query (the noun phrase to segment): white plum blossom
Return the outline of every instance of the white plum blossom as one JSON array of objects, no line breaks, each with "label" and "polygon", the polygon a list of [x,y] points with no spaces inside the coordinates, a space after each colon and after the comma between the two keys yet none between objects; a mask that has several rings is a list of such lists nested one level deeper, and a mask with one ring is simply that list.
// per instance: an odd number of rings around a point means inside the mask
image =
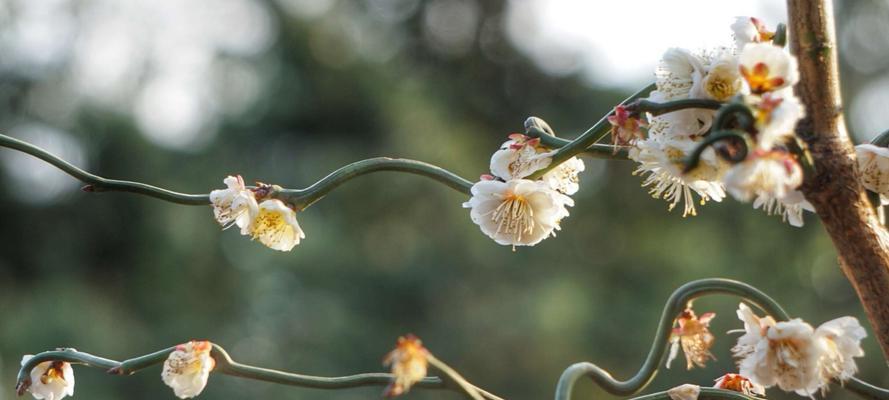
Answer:
[{"label": "white plum blossom", "polygon": [[726,188],[737,200],[746,202],[751,200],[754,196],[771,198],[782,199],[801,185],[803,178],[802,168],[793,156],[783,151],[762,151],[756,150],[747,159],[733,166],[728,171],[723,178]]},{"label": "white plum blossom", "polygon": [[282,251],[289,251],[294,247],[299,244],[301,239],[306,238],[296,219],[296,212],[279,199],[268,199],[261,202],[258,206],[258,212],[248,228],[249,232],[253,239],[257,239],[263,244],[272,249]]},{"label": "white plum blossom", "polygon": [[161,376],[164,382],[173,389],[176,396],[182,399],[196,397],[203,391],[208,381],[209,375],[215,366],[215,361],[210,355],[212,344],[208,341],[190,341],[190,342],[176,346],[175,350],[171,352],[164,364]]},{"label": "white plum blossom", "polygon": [[552,159],[546,155],[548,150],[541,146],[539,138],[531,138],[521,134],[513,134],[509,136],[510,140],[507,141],[491,156],[490,167],[492,174],[504,180],[517,179],[524,178],[538,170],[545,168],[551,163]]},{"label": "white plum blossom", "polygon": [[671,137],[663,132],[662,127],[669,124],[669,120],[660,118],[652,122],[648,138],[636,141],[629,153],[629,158],[639,163],[633,175],[645,175],[642,187],[649,187],[649,193],[656,198],[664,198],[669,204],[670,211],[680,202],[684,203],[683,216],[696,215],[695,200],[692,193],[696,193],[700,198],[700,205],[710,200],[719,202],[726,196],[720,179],[724,169],[724,163],[717,159],[714,152],[709,149],[704,152],[698,167],[687,173],[683,173],[684,161],[698,145],[698,141],[682,136]]},{"label": "white plum blossom", "polygon": [[742,49],[747,43],[770,43],[776,32],[768,31],[764,24],[759,19],[752,17],[736,17],[735,21],[731,26],[737,50]]},{"label": "white plum blossom", "polygon": [[739,65],[740,73],[744,78],[751,93],[760,94],[793,86],[799,81],[799,75],[796,58],[782,48],[768,43],[751,43],[744,46],[739,56]]},{"label": "white plum blossom", "polygon": [[759,194],[753,202],[753,209],[761,209],[769,215],[778,215],[782,216],[782,220],[795,227],[802,227],[804,224],[803,215],[803,211],[815,212],[814,207],[807,201],[802,193],[798,190],[789,191],[783,198],[778,198],[772,197],[766,194]]},{"label": "white plum blossom", "polygon": [[744,99],[752,106],[755,119],[756,137],[756,148],[767,151],[779,146],[785,145],[787,141],[795,135],[795,129],[797,122],[805,116],[804,106],[789,88],[774,92],[766,93],[761,96],[748,96]]},{"label": "white plum blossom", "polygon": [[777,386],[785,391],[793,391],[804,396],[810,396],[819,391],[824,392],[832,379],[843,381],[852,377],[858,369],[853,358],[864,356],[859,342],[867,335],[855,317],[843,317],[824,323],[816,329],[800,319],[777,322],[771,317],[760,318],[742,302],[737,312],[739,319],[744,322],[744,334],[739,339],[732,351],[739,360],[739,372],[753,383],[765,387]]},{"label": "white plum blossom", "polygon": [[[27,389],[35,399],[56,400],[60,400],[68,396],[73,396],[75,383],[73,371],[70,363],[61,361],[46,361],[38,364],[30,371],[30,385]],[[34,356],[32,355],[24,355],[21,361],[22,367]]]},{"label": "white plum blossom", "polygon": [[743,85],[743,80],[739,71],[737,58],[729,52],[724,51],[717,55],[705,68],[706,73],[699,85],[694,85],[690,93],[692,98],[706,98],[721,101],[726,101],[735,95],[741,92]]},{"label": "white plum blossom", "polygon": [[258,206],[254,194],[251,190],[247,189],[241,176],[227,176],[223,182],[227,185],[226,189],[213,190],[210,194],[210,199],[213,209],[215,219],[226,229],[234,225],[239,226],[242,230],[249,226],[252,219],[258,211]]},{"label": "white plum blossom", "polygon": [[852,377],[857,371],[857,366],[853,358],[865,356],[859,342],[867,336],[865,330],[856,318],[847,316],[828,321],[818,327],[815,331],[816,338],[822,351],[821,368],[822,380],[826,382],[832,379],[836,379],[840,381],[845,381]]},{"label": "white plum blossom", "polygon": [[555,233],[562,219],[569,215],[566,206],[574,206],[573,199],[551,188],[545,182],[522,179],[515,179],[504,182],[496,180],[482,180],[473,185],[471,189],[472,196],[462,207],[471,209],[470,214],[472,221],[478,225],[485,234],[501,245],[520,246],[532,246]]},{"label": "white plum blossom", "polygon": [[[655,73],[657,90],[650,94],[649,100],[657,102],[671,101],[692,98],[724,101],[741,92],[743,85],[736,58],[727,47],[710,51],[694,53],[688,50],[679,48],[671,48],[665,52]],[[688,122],[681,124],[674,122],[674,133],[690,136],[703,134],[708,130],[716,111],[703,109],[686,109],[669,113],[671,118]]]},{"label": "white plum blossom", "polygon": [[811,393],[822,386],[821,375],[819,369],[820,352],[815,339],[814,330],[810,325],[799,319],[777,322],[770,317],[759,318],[742,302],[737,313],[739,318],[745,324],[745,334],[739,338],[736,346],[732,349],[735,357],[740,358],[738,365],[740,374],[749,378],[753,383],[767,387],[776,386],[785,391],[796,391],[802,393]]},{"label": "white plum blossom", "polygon": [[541,179],[549,185],[553,189],[567,195],[574,195],[579,189],[579,173],[585,170],[585,165],[583,161],[577,157],[572,157],[543,175]]},{"label": "white plum blossom", "polygon": [[[511,134],[509,140],[502,145],[492,156],[490,164],[491,174],[505,181],[524,178],[541,169],[548,167],[552,162],[552,151],[540,144],[540,138],[533,138],[520,134]],[[579,189],[579,173],[585,169],[584,162],[575,156],[557,165],[540,178],[553,189],[568,195],[574,195]]]},{"label": "white plum blossom", "polygon": [[889,204],[889,148],[881,147],[871,144],[862,144],[855,146],[858,161],[860,177],[861,182],[865,188],[880,195],[882,205]]}]

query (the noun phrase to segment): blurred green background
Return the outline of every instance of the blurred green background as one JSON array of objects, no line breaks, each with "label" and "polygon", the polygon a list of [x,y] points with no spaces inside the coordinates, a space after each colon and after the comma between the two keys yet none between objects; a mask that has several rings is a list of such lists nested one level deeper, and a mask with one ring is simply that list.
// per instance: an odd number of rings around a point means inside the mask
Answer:
[{"label": "blurred green background", "polygon": [[[11,398],[20,355],[66,346],[117,359],[143,354],[197,337],[224,345],[238,361],[308,374],[337,375],[383,370],[379,362],[398,336],[413,331],[431,350],[473,382],[507,398],[549,399],[562,369],[577,361],[593,361],[622,378],[635,373],[647,352],[664,300],[679,285],[697,278],[724,277],[747,281],[775,297],[788,311],[815,324],[846,314],[866,321],[852,289],[839,271],[833,246],[812,214],[806,216],[806,228],[796,229],[734,200],[699,207],[699,217],[683,218],[646,194],[630,163],[589,160],[575,204],[558,237],[514,252],[485,238],[460,206],[466,197],[421,177],[382,172],[352,181],[297,217],[309,237],[290,253],[277,253],[217,226],[208,207],[185,207],[128,194],[84,194],[73,180],[21,155],[0,149],[0,316],[0,400]],[[375,156],[398,156],[436,163],[472,180],[486,172],[489,154],[530,115],[541,116],[566,138],[584,130],[633,89],[575,72],[550,75],[517,47],[505,30],[512,3],[467,0],[393,1],[230,0],[182,2],[6,0],[0,9],[0,130],[40,145],[100,175],[146,182],[185,192],[208,192],[228,174],[301,188],[348,162]],[[847,102],[887,80],[889,8],[884,1],[846,1],[837,3]],[[734,368],[730,354],[737,299],[709,298],[696,302],[698,312],[715,311],[716,361],[703,370],[684,371],[684,359],[660,373],[646,393],[688,382],[705,385]],[[76,368],[76,397],[88,399],[174,399],[154,367],[130,377],[108,377],[100,370]],[[377,399],[380,387],[325,392],[213,376],[202,398]],[[872,336],[867,339],[859,377],[889,387],[886,365]],[[586,382],[579,384],[576,398],[612,398]],[[416,390],[408,399],[453,399],[456,394]],[[886,103],[873,93],[863,105]],[[836,387],[829,398],[852,398]],[[794,399],[774,389],[768,397]],[[859,140],[877,132],[858,129]]]}]

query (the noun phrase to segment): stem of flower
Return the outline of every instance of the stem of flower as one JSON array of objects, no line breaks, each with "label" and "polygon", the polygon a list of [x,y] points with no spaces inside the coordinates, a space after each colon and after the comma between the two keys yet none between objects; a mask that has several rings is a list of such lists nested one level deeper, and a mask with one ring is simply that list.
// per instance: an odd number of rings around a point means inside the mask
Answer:
[{"label": "stem of flower", "polygon": [[[338,186],[355,177],[376,171],[397,171],[427,176],[469,196],[472,182],[442,168],[421,161],[380,157],[359,161],[343,167],[305,189],[285,189],[275,194],[279,197],[303,208],[307,207]],[[184,194],[139,182],[108,179],[88,172],[35,145],[4,135],[0,134],[0,147],[5,147],[31,155],[52,165],[85,184],[83,190],[89,192],[131,192],[178,204],[189,205],[210,205],[209,194]]]},{"label": "stem of flower", "polygon": [[115,191],[136,193],[179,204],[190,205],[206,205],[210,203],[208,194],[188,194],[180,193],[138,182],[108,179],[87,172],[37,146],[5,135],[0,134],[0,147],[7,147],[36,157],[52,165],[85,184],[83,190],[89,192],[96,192]]},{"label": "stem of flower", "polygon": [[[368,386],[386,386],[394,379],[393,375],[388,373],[367,373],[336,377],[321,377],[297,374],[252,366],[239,363],[232,360],[227,351],[220,346],[213,344],[212,355],[216,362],[215,372],[248,379],[287,385],[320,389],[341,389]],[[455,389],[445,384],[439,377],[427,377],[415,384],[414,387],[433,389]]]},{"label": "stem of flower", "polygon": [[[615,151],[615,146],[602,144],[594,144],[589,147],[581,154],[595,158],[617,160],[629,160],[627,147],[618,147]],[[540,143],[547,147],[556,149],[561,148],[571,143],[572,141],[545,134],[541,134],[539,131],[529,130],[528,136],[540,139]]]},{"label": "stem of flower", "polygon": [[[548,167],[541,169],[530,175],[527,179],[537,179],[566,160],[585,151],[609,133],[610,129],[610,125],[607,118],[614,113],[612,109],[594,125],[572,141],[558,149],[552,157],[552,161]],[[656,88],[656,84],[652,83],[632,95],[620,103],[620,105],[627,104],[645,95]]]},{"label": "stem of flower", "polygon": [[385,171],[396,171],[420,175],[431,178],[469,196],[473,183],[449,171],[431,164],[409,159],[396,159],[385,157],[379,157],[358,161],[340,168],[328,175],[306,189],[285,189],[276,193],[275,196],[292,204],[299,210],[305,209],[322,198],[332,190],[356,177],[374,172]]},{"label": "stem of flower", "polygon": [[720,131],[713,131],[701,141],[687,158],[684,163],[683,173],[687,173],[695,169],[699,164],[701,155],[707,148],[720,141],[736,139],[740,141],[743,145],[738,153],[728,161],[735,162],[739,162],[744,160],[748,153],[748,147],[747,140],[744,134],[737,131],[729,130],[724,130]]},{"label": "stem of flower", "polygon": [[714,119],[712,129],[713,131],[720,130],[729,129],[728,123],[732,117],[736,118],[739,123],[741,129],[747,131],[751,130],[754,119],[752,112],[748,106],[738,101],[725,104],[719,109]]},{"label": "stem of flower", "polygon": [[637,118],[644,113],[649,113],[656,116],[689,108],[717,110],[721,108],[725,103],[719,101],[707,99],[684,99],[659,103],[641,99],[627,105],[627,109],[631,112],[631,115]]}]

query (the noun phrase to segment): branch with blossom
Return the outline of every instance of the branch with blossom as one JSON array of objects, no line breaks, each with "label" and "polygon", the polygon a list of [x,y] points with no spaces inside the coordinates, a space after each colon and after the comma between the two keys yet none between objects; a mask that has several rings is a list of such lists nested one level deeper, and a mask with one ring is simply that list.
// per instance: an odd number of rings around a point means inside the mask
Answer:
[{"label": "branch with blossom", "polygon": [[[797,226],[803,225],[803,211],[814,211],[812,197],[822,216],[838,215],[829,193],[811,188],[826,185],[825,166],[843,173],[847,204],[864,201],[862,186],[872,193],[872,205],[880,212],[889,199],[889,134],[856,148],[858,171],[846,164],[852,157],[833,157],[835,164],[820,162],[842,152],[829,146],[843,141],[833,104],[815,99],[818,83],[811,79],[799,98],[792,88],[802,82],[797,57],[783,48],[787,32],[780,26],[773,32],[755,18],[739,18],[732,26],[735,44],[696,52],[676,47],[665,52],[655,73],[656,82],[631,96],[573,140],[560,139],[544,120],[528,118],[524,134],[512,133],[490,159],[489,172],[474,183],[437,166],[413,160],[375,158],[349,164],[302,190],[264,183],[248,186],[239,174],[224,178],[225,187],[206,194],[184,194],[139,182],[114,180],[91,174],[29,143],[0,134],[0,145],[38,157],[85,183],[87,192],[128,191],[183,205],[211,205],[215,219],[225,228],[237,226],[241,233],[275,250],[290,251],[306,236],[295,216],[349,180],[376,171],[396,171],[425,176],[472,197],[462,205],[484,234],[504,246],[533,246],[556,234],[580,187],[580,173],[586,168],[579,155],[632,160],[651,196],[666,200],[670,210],[681,204],[684,216],[697,214],[695,203],[719,202],[728,195]],[[708,325],[714,314],[695,314],[690,301],[705,294],[734,294],[752,302],[768,314],[761,317],[742,302],[737,313],[745,332],[733,349],[741,374],[724,374],[713,389],[684,385],[645,398],[746,398],[774,386],[806,396],[825,391],[832,381],[868,398],[887,399],[887,391],[854,379],[865,333],[856,319],[844,316],[815,327],[799,319],[792,319],[770,298],[747,284],[716,279],[692,282],[677,290],[667,303],[651,349],[637,375],[620,382],[595,364],[579,363],[564,370],[555,398],[567,400],[577,379],[587,376],[615,395],[633,395],[649,384],[671,345],[667,365],[683,350],[688,368],[702,367],[713,357],[709,350],[715,339]],[[237,364],[221,348],[208,342],[191,342],[120,363],[71,350],[47,352],[23,359],[18,384],[19,393],[29,390],[37,397],[61,398],[73,394],[73,362],[105,368],[116,374],[129,374],[164,360],[163,380],[182,399],[201,393],[212,371],[258,380],[309,387],[333,388],[388,383],[387,395],[400,395],[412,387],[456,388],[472,399],[499,399],[471,384],[428,351],[417,338],[404,337],[386,359],[394,374],[366,374],[337,378],[310,377]],[[863,208],[855,235],[846,235],[847,223],[826,224],[835,241],[862,251],[841,253],[842,264],[856,265],[849,275],[871,316],[884,351],[889,355],[889,308],[885,299],[889,280],[886,232]],[[808,69],[830,78],[830,64],[810,57],[802,59]],[[820,14],[807,17],[819,23],[820,42],[830,44],[829,20]],[[815,131],[833,132],[841,140],[821,142],[801,121],[815,125]],[[443,372],[448,381],[425,378],[429,364]],[[826,100],[836,97],[836,85],[822,85]],[[812,114],[812,104],[824,106]],[[599,143],[610,134],[611,144]]]},{"label": "branch with blossom", "polygon": [[[577,363],[570,366],[561,374],[556,391],[555,400],[570,400],[576,383],[583,378],[589,378],[607,392],[620,396],[629,396],[644,390],[652,381],[668,352],[668,346],[678,334],[681,339],[695,340],[711,334],[705,326],[684,332],[673,329],[674,325],[689,321],[692,300],[711,295],[728,295],[738,297],[756,306],[770,316],[764,330],[750,324],[750,308],[741,303],[738,313],[748,333],[739,339],[735,352],[741,359],[739,363],[742,377],[724,376],[717,380],[716,389],[702,388],[700,398],[748,398],[753,394],[760,394],[758,389],[751,391],[754,386],[766,388],[776,385],[778,379],[791,379],[796,370],[775,364],[781,358],[769,353],[750,354],[746,352],[750,345],[760,351],[791,343],[807,343],[796,349],[791,349],[785,354],[807,354],[808,367],[819,373],[811,373],[802,388],[778,385],[782,390],[793,391],[808,396],[817,391],[825,391],[829,382],[834,382],[866,399],[881,400],[889,399],[889,390],[875,386],[852,377],[849,373],[857,368],[851,358],[862,356],[859,344],[864,331],[853,317],[845,317],[826,323],[816,330],[805,332],[798,338],[809,340],[797,342],[776,337],[786,330],[786,324],[806,330],[807,324],[798,319],[792,319],[776,301],[756,288],[742,282],[725,279],[703,279],[690,282],[676,289],[666,302],[648,355],[637,373],[627,380],[616,380],[607,370],[588,362]],[[704,346],[696,348],[692,354],[686,353],[690,368],[703,366],[713,340],[709,339]],[[673,398],[665,392],[635,398],[636,399]],[[767,359],[771,362],[753,362]]]},{"label": "branch with blossom", "polygon": [[[712,388],[697,388],[692,391],[697,398],[746,399],[764,395],[765,388],[774,386],[806,396],[826,391],[829,383],[834,382],[866,399],[889,400],[889,391],[856,379],[852,375],[858,370],[853,359],[864,355],[859,344],[865,332],[853,317],[842,317],[823,324],[816,329],[799,319],[792,319],[776,301],[753,286],[728,279],[702,279],[685,284],[674,291],[665,304],[651,348],[640,370],[627,381],[617,381],[604,369],[588,362],[573,364],[562,373],[556,388],[555,400],[570,400],[575,385],[581,378],[588,377],[608,392],[620,396],[631,396],[645,389],[652,381],[657,370],[669,362],[675,354],[665,363],[669,344],[679,341],[688,361],[688,369],[705,366],[713,340],[706,323],[716,315],[706,313],[695,317],[691,304],[697,298],[718,294],[736,296],[764,311],[767,316],[759,317],[744,303],[739,304],[738,317],[744,324],[743,333],[732,350],[739,359],[739,374],[730,373],[718,378]],[[16,385],[18,395],[30,392],[37,397],[52,393],[57,400],[74,393],[73,365],[82,365],[106,370],[110,375],[129,375],[162,363],[162,379],[180,399],[198,396],[207,385],[211,372],[253,380],[315,389],[342,389],[367,386],[386,386],[383,395],[390,397],[402,395],[415,388],[455,391],[475,400],[503,400],[498,396],[470,383],[455,370],[434,356],[415,335],[398,338],[395,348],[384,357],[384,364],[391,367],[391,373],[368,373],[337,377],[321,377],[297,374],[251,366],[234,361],[222,346],[206,341],[193,341],[120,362],[71,349],[49,351],[23,358]],[[672,399],[689,393],[688,386],[680,389],[634,397],[634,400]],[[427,376],[430,366],[443,372],[442,378]],[[789,368],[781,363],[792,363],[802,369]]]},{"label": "branch with blossom", "polygon": [[[24,357],[17,379],[16,392],[21,395],[28,391],[37,394],[47,390],[46,385],[55,384],[51,389],[56,390],[56,400],[73,393],[74,381],[73,372],[64,374],[66,379],[53,381],[44,377],[49,369],[43,366],[53,365],[70,370],[72,365],[80,365],[105,370],[111,375],[131,375],[152,366],[163,364],[163,380],[181,398],[193,397],[199,394],[206,385],[210,372],[253,380],[300,387],[329,390],[371,386],[383,387],[389,385],[396,377],[391,373],[366,373],[334,377],[323,377],[298,374],[252,366],[234,361],[225,349],[214,343],[203,341],[194,341],[123,361],[116,361],[72,349],[61,349]],[[424,377],[413,384],[419,388],[439,390],[463,390],[436,377]]]}]

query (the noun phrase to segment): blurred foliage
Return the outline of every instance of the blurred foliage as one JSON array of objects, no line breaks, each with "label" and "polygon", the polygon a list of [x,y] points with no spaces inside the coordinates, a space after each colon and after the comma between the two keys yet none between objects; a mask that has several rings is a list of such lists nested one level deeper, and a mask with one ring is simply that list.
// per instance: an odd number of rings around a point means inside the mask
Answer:
[{"label": "blurred foliage", "polygon": [[[623,378],[635,372],[648,349],[663,302],[682,283],[707,276],[746,280],[775,297],[789,311],[815,324],[846,314],[866,320],[850,286],[839,271],[833,246],[812,214],[799,230],[732,200],[700,207],[698,217],[684,219],[644,193],[630,163],[589,160],[571,217],[564,221],[559,237],[514,252],[487,239],[469,219],[460,194],[423,178],[384,172],[353,181],[298,216],[309,237],[291,253],[275,253],[232,232],[220,232],[208,208],[179,206],[128,194],[83,194],[71,186],[50,200],[35,202],[30,194],[42,189],[0,173],[0,241],[0,316],[0,399],[13,398],[13,380],[21,354],[66,346],[118,359],[143,354],[194,338],[218,341],[242,362],[310,374],[333,375],[382,370],[380,361],[399,335],[412,332],[471,381],[508,398],[550,398],[562,369],[577,361],[593,361]],[[257,100],[242,112],[219,119],[216,136],[195,151],[170,150],[147,140],[129,114],[98,105],[80,105],[61,123],[40,102],[64,94],[59,69],[29,76],[6,69],[0,80],[1,129],[37,122],[65,131],[83,148],[83,166],[105,176],[143,181],[190,193],[220,187],[226,173],[292,187],[305,186],[347,162],[380,155],[413,158],[438,164],[471,179],[487,171],[488,155],[531,114],[545,118],[563,137],[580,133],[626,94],[592,87],[577,77],[547,77],[513,47],[499,27],[504,5],[495,1],[469,2],[477,13],[469,46],[451,48],[430,36],[430,8],[450,4],[444,0],[415,3],[383,26],[401,45],[389,56],[350,51],[340,34],[355,26],[382,26],[371,2],[335,2],[329,10],[310,18],[289,13],[278,3],[262,3],[270,12],[277,38],[265,53],[243,59],[265,79]],[[648,392],[687,382],[708,385],[721,374],[734,371],[727,330],[738,328],[735,299],[702,299],[695,305],[699,312],[715,311],[716,361],[705,370],[683,371],[681,362],[660,373]],[[114,379],[96,370],[78,368],[76,397],[92,399],[153,399],[174,397],[159,379],[160,369]],[[364,399],[378,397],[381,388],[322,392],[213,376],[202,398]],[[872,336],[864,344],[867,357],[860,362],[861,378],[889,387],[884,361]],[[575,398],[610,398],[582,382]],[[454,394],[414,391],[408,399],[456,398]],[[829,398],[851,398],[849,394],[834,388]],[[859,79],[853,72],[846,88],[855,88]],[[769,398],[797,398],[771,390]],[[848,8],[840,7],[840,31]]]}]

